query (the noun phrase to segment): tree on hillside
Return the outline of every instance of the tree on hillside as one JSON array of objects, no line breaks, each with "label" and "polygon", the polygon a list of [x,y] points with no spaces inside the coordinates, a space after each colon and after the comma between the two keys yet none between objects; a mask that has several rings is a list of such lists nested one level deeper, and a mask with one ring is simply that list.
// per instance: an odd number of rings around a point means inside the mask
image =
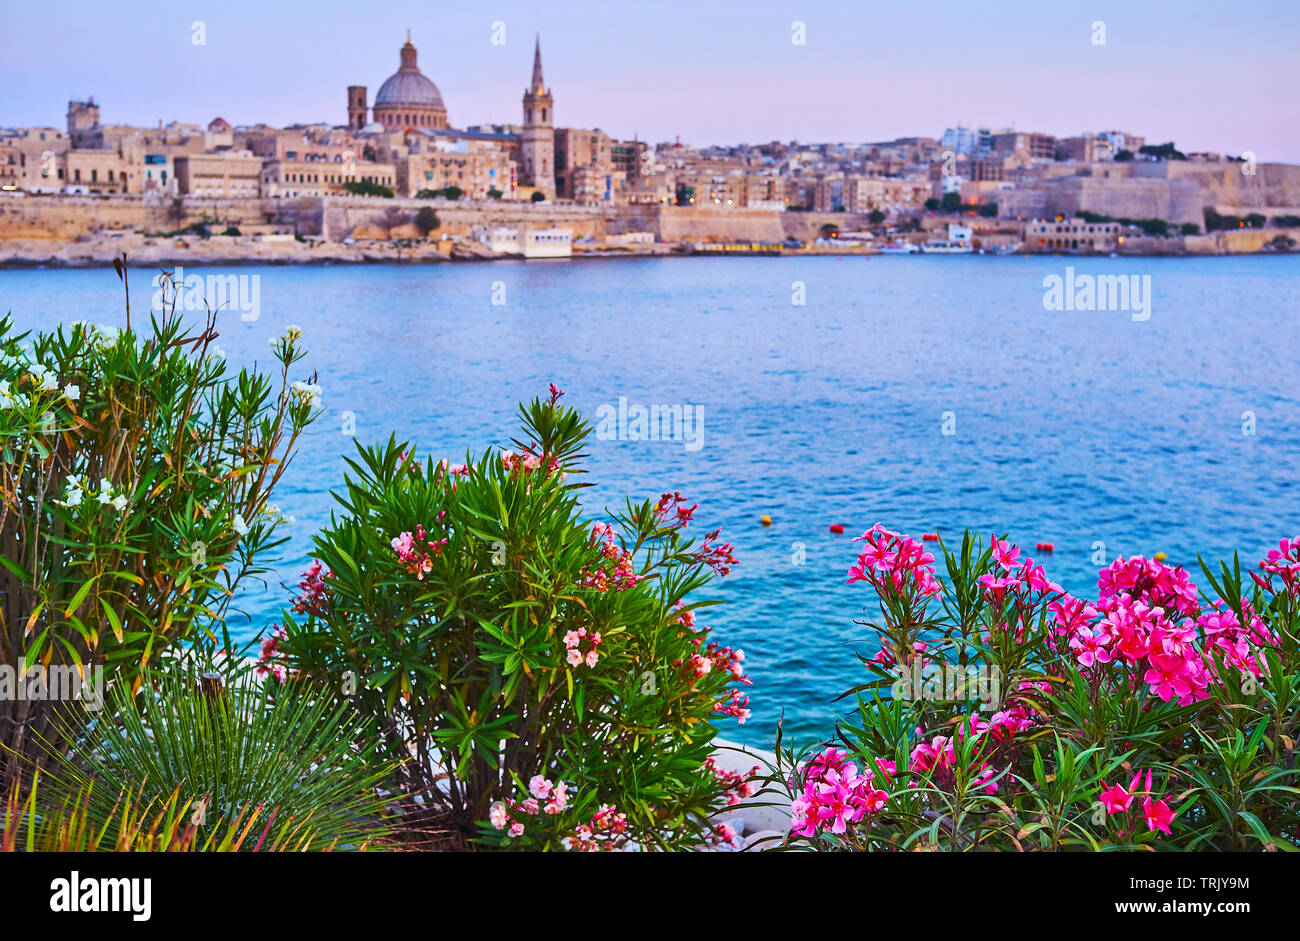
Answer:
[{"label": "tree on hillside", "polygon": [[1157,145],[1144,145],[1139,150],[1140,154],[1148,155],[1160,160],[1187,160],[1186,155],[1176,149],[1172,141]]},{"label": "tree on hillside", "polygon": [[385,198],[392,198],[396,195],[393,189],[368,181],[348,181],[344,183],[344,188],[351,194],[364,196],[377,196]]},{"label": "tree on hillside", "polygon": [[956,192],[948,192],[943,195],[941,202],[942,209],[947,212],[954,212],[960,210],[962,204],[961,195]]},{"label": "tree on hillside", "polygon": [[545,194],[539,191],[534,191],[531,197],[531,201],[535,203],[543,202],[546,198]]},{"label": "tree on hillside", "polygon": [[395,206],[387,209],[378,217],[377,222],[378,226],[391,231],[391,230],[411,223],[411,214],[404,210]]},{"label": "tree on hillside", "polygon": [[436,213],[432,207],[424,206],[419,209],[415,217],[415,225],[426,238],[432,230],[433,231],[440,227],[440,221]]},{"label": "tree on hillside", "polygon": [[886,216],[880,209],[873,209],[869,216],[869,222],[873,225],[879,225],[885,221]]}]

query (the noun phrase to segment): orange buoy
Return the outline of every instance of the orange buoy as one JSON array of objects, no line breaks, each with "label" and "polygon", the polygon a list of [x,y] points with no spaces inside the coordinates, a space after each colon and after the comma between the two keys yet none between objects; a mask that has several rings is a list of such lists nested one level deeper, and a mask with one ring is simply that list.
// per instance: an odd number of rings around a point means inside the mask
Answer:
[{"label": "orange buoy", "polygon": [[924,533],[922,536],[923,541],[938,541],[939,537],[937,533]]},{"label": "orange buoy", "polygon": [[1163,562],[1167,559],[1167,554],[1163,552],[1158,552],[1153,555],[1153,560],[1159,562]]},{"label": "orange buoy", "polygon": [[772,525],[772,521],[770,516],[765,515],[761,517],[760,522],[764,527]]},{"label": "orange buoy", "polygon": [[830,533],[843,533],[845,529],[844,525],[840,524],[830,524],[829,529]]},{"label": "orange buoy", "polygon": [[1054,544],[1043,542],[1036,543],[1036,550],[1050,552],[1054,551]]}]

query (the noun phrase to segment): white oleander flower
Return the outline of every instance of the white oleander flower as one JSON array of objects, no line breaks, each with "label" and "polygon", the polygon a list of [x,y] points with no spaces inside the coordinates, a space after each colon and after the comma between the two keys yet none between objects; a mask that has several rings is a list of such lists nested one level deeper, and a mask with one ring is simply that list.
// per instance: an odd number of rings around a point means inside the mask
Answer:
[{"label": "white oleander flower", "polygon": [[47,369],[49,368],[38,362],[30,364],[30,371],[34,380],[39,386],[42,391],[53,391],[57,389],[57,377]]},{"label": "white oleander flower", "polygon": [[302,329],[297,325],[291,324],[286,327],[285,336],[290,342],[298,340],[302,335]]},{"label": "white oleander flower", "polygon": [[320,385],[307,383],[302,381],[295,381],[291,386],[291,390],[304,402],[313,408],[319,407],[322,402],[323,389]]},{"label": "white oleander flower", "polygon": [[249,532],[249,528],[242,515],[236,514],[232,523],[232,527],[237,534],[241,537],[245,535]]},{"label": "white oleander flower", "polygon": [[68,384],[63,390],[66,398],[71,401],[77,401],[80,399],[81,391],[79,386],[75,384]]},{"label": "white oleander flower", "polygon": [[56,500],[56,503],[70,509],[80,506],[84,498],[84,493],[78,478],[74,475],[68,475],[65,479],[67,490],[67,494],[64,500],[60,501]]},{"label": "white oleander flower", "polygon": [[125,507],[128,501],[124,495],[119,494],[119,495],[113,498],[112,503],[114,509],[120,513]]}]

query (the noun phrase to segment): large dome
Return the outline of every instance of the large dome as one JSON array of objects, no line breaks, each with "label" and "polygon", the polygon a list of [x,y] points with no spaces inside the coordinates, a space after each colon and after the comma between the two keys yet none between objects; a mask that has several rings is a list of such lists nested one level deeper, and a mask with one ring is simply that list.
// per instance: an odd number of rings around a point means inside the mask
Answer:
[{"label": "large dome", "polygon": [[400,51],[400,68],[381,85],[374,102],[374,107],[427,108],[445,110],[443,99],[436,85],[419,71],[416,58],[416,51],[409,38]]},{"label": "large dome", "polygon": [[424,107],[445,109],[444,102],[438,89],[434,83],[418,71],[409,71],[402,69],[390,76],[380,88],[373,104],[379,107]]}]

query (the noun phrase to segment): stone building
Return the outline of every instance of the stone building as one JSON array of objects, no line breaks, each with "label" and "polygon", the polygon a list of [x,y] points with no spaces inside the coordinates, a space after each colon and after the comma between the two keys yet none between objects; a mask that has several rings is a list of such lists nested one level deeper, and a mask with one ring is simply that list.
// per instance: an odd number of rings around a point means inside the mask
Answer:
[{"label": "stone building", "polygon": [[[554,131],[555,197],[585,203],[613,202],[616,190],[621,189],[621,183],[616,187],[612,151],[612,142],[609,136],[599,129],[560,128]],[[626,181],[626,172],[619,172],[620,179]]]},{"label": "stone building", "polygon": [[103,134],[100,124],[100,110],[93,97],[83,101],[69,101],[67,116],[68,137],[73,148],[98,149],[104,146]]},{"label": "stone building", "polygon": [[272,198],[283,197],[348,195],[347,183],[366,182],[397,190],[397,166],[391,163],[359,162],[341,160],[266,159],[262,161],[261,176],[261,195]]},{"label": "stone building", "polygon": [[1071,252],[1090,253],[1109,252],[1114,250],[1120,240],[1120,227],[1118,223],[1088,222],[1079,218],[1065,220],[1032,220],[1023,227],[1023,243],[1026,250],[1034,252]]},{"label": "stone building", "polygon": [[423,190],[436,191],[456,187],[469,199],[481,200],[490,198],[509,199],[514,198],[516,185],[516,165],[511,155],[516,145],[513,135],[495,133],[446,130],[409,135],[405,153],[394,157],[397,174],[397,192],[403,196],[414,196]]},{"label": "stone building", "polygon": [[179,192],[183,195],[210,198],[254,198],[260,196],[262,158],[247,152],[227,151],[215,154],[190,154],[174,157],[174,165]]}]

